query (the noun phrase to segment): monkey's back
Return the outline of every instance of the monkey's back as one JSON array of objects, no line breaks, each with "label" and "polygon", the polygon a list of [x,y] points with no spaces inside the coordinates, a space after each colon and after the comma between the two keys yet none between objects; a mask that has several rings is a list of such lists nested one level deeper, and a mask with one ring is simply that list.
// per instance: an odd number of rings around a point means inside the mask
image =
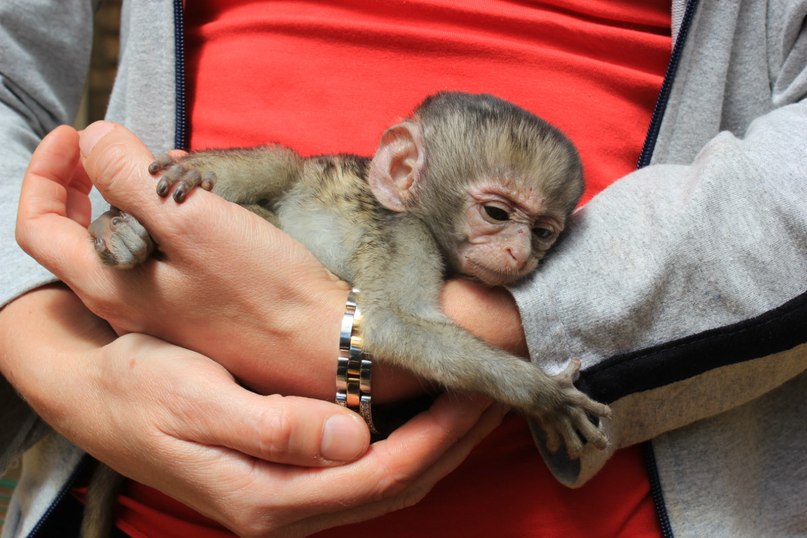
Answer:
[{"label": "monkey's back", "polygon": [[354,255],[362,243],[384,234],[385,224],[393,215],[379,204],[370,189],[366,179],[370,159],[352,155],[334,155],[305,158],[300,179],[281,200],[276,211],[279,227],[304,245],[332,272],[348,282],[354,282]]}]

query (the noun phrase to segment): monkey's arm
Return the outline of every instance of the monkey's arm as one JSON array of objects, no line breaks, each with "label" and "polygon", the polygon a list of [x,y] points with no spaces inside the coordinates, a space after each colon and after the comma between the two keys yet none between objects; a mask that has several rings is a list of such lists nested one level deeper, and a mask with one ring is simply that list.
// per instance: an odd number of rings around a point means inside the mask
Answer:
[{"label": "monkey's arm", "polygon": [[150,173],[160,176],[156,191],[164,197],[172,190],[176,201],[181,202],[193,187],[201,186],[218,194],[226,199],[251,209],[255,206],[271,209],[274,202],[288,190],[292,184],[299,180],[302,169],[302,161],[298,154],[289,148],[277,144],[252,148],[199,151],[176,157],[167,154],[159,157],[149,168]]},{"label": "monkey's arm", "polygon": [[[173,193],[174,200],[181,203],[194,188],[201,187],[213,191],[225,199],[243,206],[276,225],[277,221],[273,206],[300,177],[302,161],[294,151],[282,146],[274,145],[242,149],[214,150],[195,152],[177,157],[172,154],[161,155],[149,167],[149,172],[159,178],[156,189],[162,197]],[[155,244],[142,224],[130,214],[124,213],[113,207],[94,221],[89,228],[95,240],[96,250],[104,263],[121,268],[130,268],[145,261],[152,252]]]},{"label": "monkey's arm", "polygon": [[[576,457],[583,448],[577,433],[600,448],[605,447],[606,439],[587,418],[586,412],[599,417],[608,413],[607,407],[594,402],[574,387],[573,383],[579,364],[573,359],[559,375],[550,377],[540,369],[508,353],[485,344],[447,318],[438,308],[439,294],[443,284],[441,257],[427,229],[414,218],[400,218],[390,228],[391,235],[382,241],[372,237],[357,254],[356,285],[362,290],[361,303],[365,312],[364,331],[366,349],[381,359],[410,370],[448,388],[477,391],[516,408],[540,420],[555,451],[563,442],[570,457]],[[418,275],[415,281],[406,275]]]},{"label": "monkey's arm", "polygon": [[441,310],[456,323],[492,346],[501,348],[519,357],[528,357],[528,350],[519,311],[512,294],[503,287],[490,287],[468,279],[460,278],[452,278],[446,281],[441,293]]}]

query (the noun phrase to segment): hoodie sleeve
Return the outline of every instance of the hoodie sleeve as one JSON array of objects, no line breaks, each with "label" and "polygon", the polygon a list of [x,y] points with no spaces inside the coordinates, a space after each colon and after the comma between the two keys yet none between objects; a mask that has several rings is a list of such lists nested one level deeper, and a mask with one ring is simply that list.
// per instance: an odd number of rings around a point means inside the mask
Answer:
[{"label": "hoodie sleeve", "polygon": [[[607,451],[588,450],[579,462],[546,452],[539,428],[532,428],[539,448],[560,481],[579,486],[598,471],[613,451],[748,403],[807,370],[807,102],[807,39],[804,28],[805,6],[791,3],[768,21],[767,47],[756,47],[769,56],[757,83],[747,79],[745,88],[763,87],[765,95],[752,107],[768,109],[744,123],[743,103],[732,84],[732,71],[722,73],[724,92],[703,85],[718,54],[701,41],[711,17],[722,22],[728,18],[705,10],[694,25],[672,97],[652,163],[615,183],[574,215],[568,234],[535,275],[512,290],[521,312],[532,360],[553,372],[574,356],[584,361],[579,385],[595,398],[610,404],[614,415],[601,423],[612,444]],[[695,113],[709,91],[718,95],[721,108]],[[711,122],[717,127],[708,139],[697,130]],[[729,35],[738,35],[743,16],[740,12]],[[731,55],[741,64],[743,59],[735,49]]]},{"label": "hoodie sleeve", "polygon": [[[55,279],[17,246],[14,233],[18,199],[22,178],[33,150],[45,134],[60,124],[72,123],[77,112],[88,69],[92,40],[92,22],[96,3],[89,0],[6,0],[0,3],[0,133],[0,259],[2,263],[0,274],[0,307],[26,291]],[[0,432],[0,470],[8,464],[10,458],[30,444],[37,436],[42,424],[3,378],[0,382],[0,407],[3,427]]]}]

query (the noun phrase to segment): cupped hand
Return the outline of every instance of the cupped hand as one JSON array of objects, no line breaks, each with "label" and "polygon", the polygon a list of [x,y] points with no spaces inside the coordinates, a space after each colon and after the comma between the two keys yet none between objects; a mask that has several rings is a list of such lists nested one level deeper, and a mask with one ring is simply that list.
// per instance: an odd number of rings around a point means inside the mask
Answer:
[{"label": "cupped hand", "polygon": [[[291,393],[332,398],[334,353],[339,331],[339,312],[343,309],[348,287],[328,272],[303,246],[267,222],[240,207],[197,188],[182,205],[155,194],[156,180],[146,171],[154,156],[134,135],[121,126],[100,121],[79,133],[67,126],[59,127],[46,137],[35,152],[24,180],[17,222],[17,240],[24,249],[70,287],[93,312],[110,323],[117,331],[147,333],[212,357],[259,392]],[[120,270],[101,265],[87,229],[91,216],[88,192],[94,184],[111,204],[131,214],[147,227],[163,255],[132,270]]]},{"label": "cupped hand", "polygon": [[[256,395],[236,385],[222,367],[200,355],[146,336],[131,333],[108,345],[99,358],[100,378],[113,384],[104,393],[120,393],[120,399],[102,402],[112,408],[108,416],[126,418],[103,429],[117,433],[101,445],[101,458],[115,462],[124,473],[165,492],[243,536],[303,536],[332,526],[362,521],[415,503],[463,460],[471,449],[499,423],[504,410],[483,400],[460,395],[446,396],[385,440],[366,447],[370,437],[359,416],[336,405],[306,398]],[[132,419],[126,409],[135,390],[140,393],[139,427],[121,423]],[[142,469],[142,455],[158,452],[162,460],[179,463]],[[130,439],[120,439],[120,432],[135,433]],[[278,465],[287,460],[304,466]],[[154,380],[161,375],[164,381],[155,387]],[[191,382],[188,371],[195,371]]]},{"label": "cupped hand", "polygon": [[463,460],[469,451],[500,422],[504,409],[481,400],[456,394],[445,396],[385,440],[368,447],[369,433],[360,416],[334,404],[306,398],[256,395],[237,384],[226,370],[205,356],[135,332],[117,338],[103,321],[90,314],[70,291],[53,285],[33,291],[0,309],[0,341],[4,345],[0,360],[3,374],[15,385],[32,407],[60,433],[123,474],[167,493],[244,536],[303,536],[331,526],[364,520],[414,503]]}]

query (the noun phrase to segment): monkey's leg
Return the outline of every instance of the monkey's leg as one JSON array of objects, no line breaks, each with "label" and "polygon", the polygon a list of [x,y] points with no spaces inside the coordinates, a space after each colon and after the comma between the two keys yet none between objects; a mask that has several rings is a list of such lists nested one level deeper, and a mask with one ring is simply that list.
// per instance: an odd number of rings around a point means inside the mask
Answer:
[{"label": "monkey's leg", "polygon": [[177,157],[166,154],[159,157],[148,168],[152,175],[160,175],[156,192],[161,196],[167,196],[172,189],[174,199],[181,203],[190,191],[199,186],[207,190],[212,190],[227,200],[246,206],[259,206],[268,208],[300,178],[303,160],[292,149],[275,145],[244,149],[216,150],[196,152]]},{"label": "monkey's leg", "polygon": [[145,261],[154,249],[154,242],[145,228],[132,216],[113,207],[90,224],[89,231],[95,240],[95,249],[104,264],[121,268],[130,268]]}]

